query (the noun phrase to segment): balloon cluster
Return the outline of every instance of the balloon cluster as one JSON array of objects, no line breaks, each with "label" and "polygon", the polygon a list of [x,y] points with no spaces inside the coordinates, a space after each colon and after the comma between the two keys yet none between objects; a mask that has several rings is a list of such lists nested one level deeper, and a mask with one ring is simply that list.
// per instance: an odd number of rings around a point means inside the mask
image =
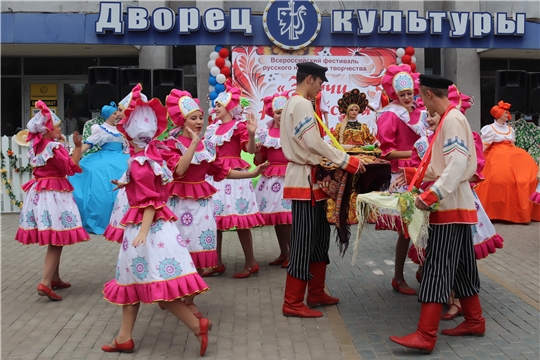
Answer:
[{"label": "balloon cluster", "polygon": [[208,79],[209,87],[209,96],[212,108],[214,105],[214,101],[221,92],[225,91],[225,82],[231,77],[231,63],[228,58],[229,56],[229,50],[221,45],[216,45],[214,50],[210,55],[210,59],[207,65],[210,71],[209,81]]},{"label": "balloon cluster", "polygon": [[396,59],[397,65],[404,64],[408,64],[411,68],[412,72],[416,72],[416,58],[414,55],[415,51],[413,47],[409,46],[405,48],[398,48],[396,51],[397,58]]}]

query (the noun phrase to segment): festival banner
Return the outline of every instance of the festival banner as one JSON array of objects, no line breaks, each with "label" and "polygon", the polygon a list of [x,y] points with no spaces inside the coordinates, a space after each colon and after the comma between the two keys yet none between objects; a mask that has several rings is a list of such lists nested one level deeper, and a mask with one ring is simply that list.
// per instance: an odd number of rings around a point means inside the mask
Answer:
[{"label": "festival banner", "polygon": [[[396,64],[396,49],[388,48],[314,47],[309,47],[294,51],[286,52],[276,46],[239,46],[232,48],[232,68],[234,84],[242,90],[243,96],[249,99],[251,103],[246,111],[256,114],[260,120],[265,120],[260,126],[271,119],[263,116],[263,98],[276,93],[295,89],[296,81],[296,63],[310,61],[315,62],[328,68],[326,75],[328,82],[324,83],[322,88],[323,100],[327,102],[329,109],[328,119],[330,128],[334,128],[338,121],[339,113],[337,103],[344,93],[355,88],[366,94],[371,107],[377,110],[381,108],[381,96],[383,89],[381,83],[387,67]],[[367,108],[365,112],[359,116],[359,121],[368,123],[375,120],[375,112]]]}]

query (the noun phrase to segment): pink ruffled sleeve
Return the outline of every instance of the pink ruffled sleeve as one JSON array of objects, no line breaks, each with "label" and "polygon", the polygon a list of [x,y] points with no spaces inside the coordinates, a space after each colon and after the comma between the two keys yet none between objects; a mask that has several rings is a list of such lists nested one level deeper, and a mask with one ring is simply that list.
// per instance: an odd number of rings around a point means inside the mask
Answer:
[{"label": "pink ruffled sleeve", "polygon": [[223,161],[216,157],[215,161],[212,162],[208,165],[210,165],[208,169],[208,175],[214,176],[213,177],[214,181],[218,182],[223,180],[227,177],[231,170],[231,168],[227,166],[223,163]]},{"label": "pink ruffled sleeve", "polygon": [[168,141],[164,143],[168,148],[169,149],[163,151],[162,153],[162,157],[166,162],[168,168],[174,173],[179,162],[181,158],[180,152],[176,148],[174,143],[169,141]]},{"label": "pink ruffled sleeve", "polygon": [[130,167],[130,183],[135,185],[125,190],[129,191],[128,197],[130,200],[130,205],[140,208],[145,208],[149,206],[156,208],[162,207],[164,203],[162,194],[160,190],[156,185],[160,182],[156,180],[156,176],[146,161],[142,166],[137,161],[133,161]]},{"label": "pink ruffled sleeve", "polygon": [[382,156],[386,156],[391,152],[397,150],[396,137],[397,125],[395,122],[399,120],[392,112],[389,111],[382,113],[377,121],[377,138],[380,143],[380,148],[382,151]]},{"label": "pink ruffled sleeve", "polygon": [[68,151],[64,147],[60,146],[54,150],[54,157],[48,160],[48,163],[57,168],[62,175],[72,176],[76,173],[81,173],[82,169],[73,161],[69,155]]},{"label": "pink ruffled sleeve", "polygon": [[234,136],[238,136],[239,138],[241,147],[243,151],[247,151],[247,144],[249,141],[249,133],[245,122],[239,122],[235,131]]}]

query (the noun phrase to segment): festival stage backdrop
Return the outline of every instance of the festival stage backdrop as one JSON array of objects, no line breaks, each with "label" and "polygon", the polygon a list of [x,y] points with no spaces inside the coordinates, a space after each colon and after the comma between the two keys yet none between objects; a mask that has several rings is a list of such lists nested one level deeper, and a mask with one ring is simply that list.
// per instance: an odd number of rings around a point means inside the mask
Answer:
[{"label": "festival stage backdrop", "polygon": [[[296,79],[296,63],[302,61],[312,61],[328,68],[326,75],[329,81],[323,84],[323,96],[329,105],[329,124],[331,128],[337,124],[339,112],[337,102],[345,92],[357,88],[366,93],[371,106],[376,110],[380,108],[382,88],[381,82],[387,68],[391,65],[396,64],[396,56],[395,49],[385,48],[315,47],[309,47],[296,51],[286,52],[276,46],[241,46],[232,48],[232,68],[234,84],[242,89],[243,96],[250,100],[251,104],[246,110],[256,114],[260,120],[263,113],[263,106],[262,99],[277,92],[281,92],[295,89]],[[361,115],[367,119],[375,119],[375,113],[368,109]],[[264,122],[269,121],[270,117],[265,117]]]}]

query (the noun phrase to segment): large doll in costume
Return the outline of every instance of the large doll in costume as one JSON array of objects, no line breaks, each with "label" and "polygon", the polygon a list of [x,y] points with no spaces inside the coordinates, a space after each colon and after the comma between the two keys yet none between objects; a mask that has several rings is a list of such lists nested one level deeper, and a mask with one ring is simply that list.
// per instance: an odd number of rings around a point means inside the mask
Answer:
[{"label": "large doll in costume", "polygon": [[[103,293],[105,299],[111,303],[123,306],[122,313],[122,324],[117,336],[110,344],[102,346],[104,352],[132,352],[135,346],[132,335],[141,301],[148,304],[157,302],[184,323],[198,338],[201,344],[199,353],[204,356],[208,343],[208,330],[212,328],[210,321],[205,318],[197,319],[181,299],[196,295],[208,290],[208,286],[197,272],[186,246],[187,239],[183,238],[175,225],[176,215],[167,207],[168,189],[166,185],[172,181],[173,176],[162,156],[167,147],[155,139],[167,128],[167,110],[157,98],[146,102],[138,98],[134,108],[125,110],[125,118],[117,124],[119,131],[126,136],[133,148],[133,152],[128,162],[125,188],[130,207],[121,222],[125,227],[123,240],[119,252],[115,278],[104,285]],[[179,159],[178,167],[182,168],[190,164],[191,158],[187,155]],[[193,135],[192,140],[198,142],[198,137]]]},{"label": "large doll in costume", "polygon": [[70,287],[70,283],[65,282],[60,279],[59,270],[60,257],[64,246],[70,245],[89,240],[89,236],[82,226],[79,210],[72,195],[73,187],[66,176],[70,176],[82,171],[78,164],[80,159],[82,144],[82,138],[76,131],[74,135],[75,150],[70,158],[68,145],[62,141],[60,126],[61,120],[47,107],[42,100],[36,101],[36,108],[40,110],[28,123],[29,134],[27,138],[29,142],[28,158],[33,170],[33,179],[21,186],[26,193],[25,201],[20,213],[19,227],[15,236],[16,240],[25,245],[36,244],[47,247],[47,251],[42,279],[37,289],[38,295],[47,297],[53,301],[59,301],[63,298],[52,291],[55,289],[62,289]]},{"label": "large doll in costume", "polygon": [[[394,65],[388,68],[382,82],[383,87],[391,102],[378,112],[377,124],[378,128],[377,139],[379,140],[383,158],[390,161],[392,170],[392,181],[398,176],[399,169],[411,165],[411,157],[414,144],[420,137],[425,135],[427,126],[425,122],[426,114],[414,100],[414,96],[419,94],[418,73],[413,73],[409,65],[403,64],[398,66]],[[409,240],[404,231],[400,216],[396,214],[381,211],[377,219],[376,230],[392,230],[397,231],[399,235],[396,246],[394,278],[392,280],[392,287],[397,291],[407,295],[415,295],[416,291],[408,286],[404,278],[404,266],[409,246]],[[402,192],[407,189],[402,187],[396,191]]]},{"label": "large doll in costume", "polygon": [[[221,274],[225,272],[225,266],[222,261],[221,250],[222,232],[236,228],[244,252],[245,262],[243,269],[233,277],[237,278],[245,278],[259,272],[259,267],[255,260],[251,228],[264,225],[264,221],[259,212],[251,179],[231,180],[227,179],[220,182],[209,181],[218,191],[213,197],[218,233],[217,239],[218,261],[218,267],[205,271],[204,275]],[[226,83],[226,91],[219,94],[215,101],[215,115],[216,121],[207,127],[205,137],[207,146],[214,147],[225,166],[233,169],[247,171],[250,165],[241,158],[241,151],[255,152],[255,134],[257,127],[257,122],[252,114],[247,122],[242,116],[243,108],[241,104],[241,90]]]},{"label": "large doll in costume", "polygon": [[[376,127],[371,131],[367,124],[363,123],[358,120],[358,116],[362,114],[369,105],[366,94],[361,92],[357,89],[346,92],[338,102],[338,107],[340,114],[338,123],[332,133],[339,143],[343,145],[357,146],[372,145],[377,143],[377,139],[373,136],[372,131],[376,131]],[[356,203],[357,193],[352,191],[349,202],[348,221],[349,224],[357,224],[358,220],[356,214]],[[340,220],[336,218],[335,209],[335,201],[332,199],[327,199],[327,218],[330,223],[335,224]]]},{"label": "large doll in costume", "polygon": [[485,181],[479,184],[476,191],[490,219],[495,220],[502,220],[517,223],[528,223],[532,221],[540,221],[540,205],[528,200],[535,191],[538,182],[537,178],[538,166],[531,154],[515,145],[516,138],[514,129],[507,124],[511,116],[509,110],[512,105],[501,101],[489,111],[495,119],[493,124],[484,126],[481,130],[481,134],[484,145],[484,154],[486,161],[484,169]]},{"label": "large doll in costume", "polygon": [[292,221],[292,201],[283,198],[284,179],[288,161],[285,157],[281,148],[280,135],[280,123],[282,110],[288,98],[288,92],[282,92],[263,98],[264,106],[263,120],[266,115],[272,118],[267,124],[268,128],[258,128],[257,133],[260,146],[257,146],[254,160],[255,164],[261,164],[268,161],[270,165],[264,172],[258,181],[255,192],[260,212],[266,225],[274,226],[280,249],[280,255],[268,264],[272,266],[280,266],[287,268],[289,261],[290,234]]},{"label": "large doll in costume", "polygon": [[114,186],[110,181],[119,178],[127,169],[128,147],[124,137],[116,128],[116,123],[121,117],[121,113],[115,103],[103,106],[100,116],[106,120],[101,124],[94,124],[91,128],[91,135],[86,139],[82,149],[83,153],[95,146],[99,146],[99,150],[84,157],[80,162],[83,172],[69,178],[75,189],[73,193],[82,216],[82,222],[85,229],[93,234],[103,234],[109,222],[116,196],[113,190]]},{"label": "large doll in costume", "polygon": [[[163,143],[170,149],[164,157],[167,161],[169,167],[174,173],[174,179],[168,186],[168,207],[174,212],[178,219],[176,225],[183,239],[187,239],[186,246],[198,271],[201,275],[204,268],[212,269],[218,267],[218,258],[216,249],[217,227],[213,214],[214,208],[214,202],[212,196],[217,192],[216,188],[206,181],[207,174],[212,176],[215,183],[226,179],[238,179],[255,177],[260,174],[264,166],[260,167],[255,171],[241,171],[233,170],[229,167],[217,156],[215,147],[207,146],[205,140],[198,141],[204,124],[203,112],[200,108],[198,103],[189,92],[173,89],[166,100],[169,117],[176,127],[169,133],[170,137]],[[193,303],[193,297],[188,297],[184,301],[198,317],[203,317]],[[183,156],[191,158],[190,162],[181,167],[179,162]],[[193,141],[193,136],[197,136],[197,141]]]}]

